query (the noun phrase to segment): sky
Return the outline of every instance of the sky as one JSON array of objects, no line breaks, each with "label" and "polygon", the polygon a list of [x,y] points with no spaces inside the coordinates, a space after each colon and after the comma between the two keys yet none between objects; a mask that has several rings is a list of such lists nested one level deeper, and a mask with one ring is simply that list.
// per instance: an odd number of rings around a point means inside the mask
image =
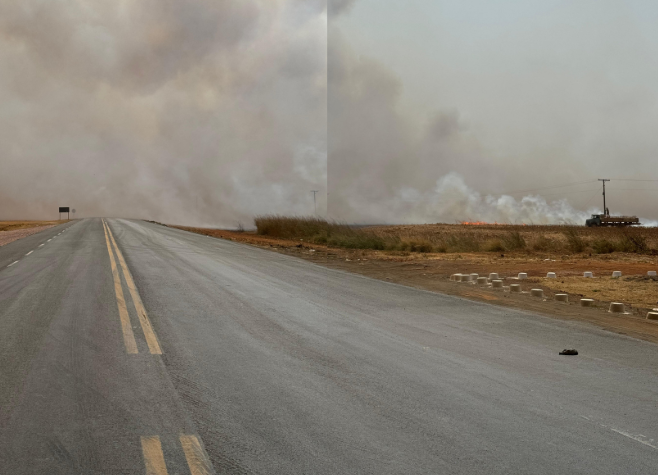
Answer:
[{"label": "sky", "polygon": [[[356,220],[371,218],[385,220],[394,209],[397,221],[426,221],[470,219],[539,220],[552,208],[551,221],[565,219],[568,204],[574,221],[602,208],[600,177],[613,179],[607,186],[608,206],[612,213],[637,214],[650,221],[658,219],[654,198],[658,182],[619,181],[614,179],[658,180],[657,166],[658,85],[658,3],[629,1],[473,0],[453,1],[431,0],[357,0],[329,18],[329,68],[350,70],[335,87],[352,96],[347,101],[329,85],[329,189],[332,197],[332,181],[341,192],[339,202],[330,201],[330,212]],[[513,209],[506,211],[498,203],[512,197],[517,209],[524,198],[542,205],[524,217]],[[361,148],[356,138],[352,138],[354,123],[341,132],[340,122],[348,122],[355,117],[368,144]],[[445,190],[446,183],[456,180],[453,187],[468,190],[468,196]],[[345,174],[348,164],[359,169],[363,180]],[[469,205],[452,206],[449,195]],[[389,170],[385,175],[373,180],[377,170]],[[361,212],[365,203],[370,204],[364,216]],[[578,185],[549,188],[574,182]]]},{"label": "sky", "polygon": [[658,110],[658,5],[647,1],[465,0],[190,0],[186,2],[110,0],[11,0],[0,3],[0,219],[53,219],[59,206],[75,207],[79,216],[120,216],[191,225],[221,227],[250,226],[256,214],[308,215],[315,212],[312,190],[317,190],[317,213],[339,221],[361,223],[488,221],[519,223],[580,222],[602,208],[599,178],[608,178],[608,205],[612,213],[639,215],[648,224],[658,220],[654,197],[658,188],[656,165]]}]

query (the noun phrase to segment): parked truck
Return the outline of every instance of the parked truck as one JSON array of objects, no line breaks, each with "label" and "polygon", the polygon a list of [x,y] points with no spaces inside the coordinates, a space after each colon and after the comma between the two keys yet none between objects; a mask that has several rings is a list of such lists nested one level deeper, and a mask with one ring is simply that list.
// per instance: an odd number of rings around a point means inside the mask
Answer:
[{"label": "parked truck", "polygon": [[603,183],[603,214],[596,214],[591,216],[591,218],[586,220],[586,227],[613,226],[621,227],[641,225],[638,218],[635,216],[610,216],[610,212],[606,205],[606,196],[605,183],[611,180],[609,179],[597,179]]},{"label": "parked truck", "polygon": [[640,225],[639,218],[634,216],[612,216],[605,214],[599,215],[592,215],[591,219],[586,219],[586,226],[590,227],[601,226],[617,226],[621,227],[630,226]]}]

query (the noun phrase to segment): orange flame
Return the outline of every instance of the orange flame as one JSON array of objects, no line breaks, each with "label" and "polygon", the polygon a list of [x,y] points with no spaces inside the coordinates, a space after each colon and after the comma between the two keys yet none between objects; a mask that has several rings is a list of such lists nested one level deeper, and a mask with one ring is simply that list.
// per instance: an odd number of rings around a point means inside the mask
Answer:
[{"label": "orange flame", "polygon": [[[489,223],[481,221],[470,222],[468,221],[464,221],[460,223],[463,225],[479,226],[486,225],[494,226],[492,225],[500,225],[504,227],[505,223],[496,223],[498,222]],[[522,226],[526,226],[525,222]]]},{"label": "orange flame", "polygon": [[490,223],[479,221],[472,222],[466,221],[464,221],[460,224],[465,225],[498,225],[498,223],[494,222],[495,223]]}]

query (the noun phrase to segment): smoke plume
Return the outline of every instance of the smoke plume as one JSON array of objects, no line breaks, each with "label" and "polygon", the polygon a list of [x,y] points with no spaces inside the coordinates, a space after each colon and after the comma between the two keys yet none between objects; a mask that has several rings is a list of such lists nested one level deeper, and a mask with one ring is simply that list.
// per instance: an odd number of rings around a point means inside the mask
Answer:
[{"label": "smoke plume", "polygon": [[[602,170],[617,176],[633,176],[634,170],[629,164],[638,163],[647,168],[647,158],[653,155],[651,141],[640,142],[631,138],[648,130],[640,117],[628,117],[637,101],[625,103],[623,93],[600,82],[595,105],[601,110],[619,110],[621,115],[602,115],[593,107],[574,118],[562,117],[554,110],[535,110],[532,116],[516,117],[512,109],[500,109],[500,121],[518,126],[519,122],[543,121],[532,129],[534,136],[518,134],[508,149],[526,150],[522,155],[506,154],[489,150],[472,130],[457,110],[438,110],[431,114],[414,109],[403,97],[405,85],[395,73],[381,62],[356,50],[341,26],[339,14],[349,10],[337,8],[337,15],[331,15],[328,28],[328,166],[329,214],[331,218],[350,222],[375,223],[451,222],[468,220],[506,223],[581,224],[593,213],[601,212],[601,190],[594,174]],[[636,213],[655,218],[655,207],[648,201],[634,200],[635,195],[624,189],[632,187],[614,180],[607,193],[613,197],[612,213]],[[565,196],[554,199],[561,192],[573,192],[574,188],[554,189],[544,197],[537,193],[515,198],[492,190],[529,189],[585,180],[593,182],[577,189],[580,207],[573,207]],[[614,155],[626,136],[634,158],[621,160]],[[439,69],[432,87],[437,91],[442,90],[441,73]],[[510,104],[518,104],[518,98],[510,95]],[[427,43],[428,59],[433,47]],[[536,97],[543,97],[547,90],[541,90]],[[413,58],[419,58],[419,52],[410,53]],[[538,76],[536,81],[540,84],[546,80]],[[556,70],[553,80],[561,80]],[[359,8],[352,1],[348,7]],[[612,145],[604,150],[603,142]]]},{"label": "smoke plume", "polygon": [[[517,155],[491,150],[480,129],[473,129],[456,108],[430,112],[415,110],[404,101],[405,84],[388,66],[357,51],[339,25],[341,20],[360,9],[357,0],[268,0],[112,1],[28,0],[0,2],[0,218],[54,218],[58,205],[76,207],[79,216],[123,216],[194,225],[225,226],[250,225],[254,215],[271,213],[306,215],[314,213],[313,190],[317,190],[317,213],[340,221],[368,223],[480,221],[552,223],[580,222],[599,206],[596,184],[575,209],[565,199],[547,200],[537,195],[515,198],[491,190],[526,189],[596,177],[599,170],[620,174],[633,172],[632,164],[654,160],[656,145],[650,119],[653,89],[618,93],[614,80],[603,81],[595,64],[596,94],[580,101],[583,90],[590,91],[590,76],[583,76],[584,87],[567,94],[558,68],[547,68],[551,77],[530,76],[526,84],[537,82],[542,90],[517,97],[513,86],[508,102],[518,105],[545,96],[562,106],[531,116],[503,107],[487,124],[506,122],[509,131],[538,120],[515,139]],[[616,195],[611,181],[612,212],[643,213],[656,218],[652,200],[623,199],[624,189]],[[632,42],[604,54],[625,58],[643,46]],[[582,116],[566,117],[561,110],[565,103],[584,103]],[[431,87],[442,90],[441,73]],[[502,81],[512,76],[501,74],[493,78]],[[575,160],[586,152],[591,159]]]},{"label": "smoke plume", "polygon": [[[25,0],[2,2],[0,6],[0,218],[55,218],[58,205],[76,207],[79,216],[125,216],[199,225],[234,226],[238,220],[249,226],[254,213],[312,214],[313,191],[326,188],[326,3],[321,0],[212,0],[122,2],[103,0],[91,2]],[[318,193],[318,212],[323,211],[327,202]]]}]

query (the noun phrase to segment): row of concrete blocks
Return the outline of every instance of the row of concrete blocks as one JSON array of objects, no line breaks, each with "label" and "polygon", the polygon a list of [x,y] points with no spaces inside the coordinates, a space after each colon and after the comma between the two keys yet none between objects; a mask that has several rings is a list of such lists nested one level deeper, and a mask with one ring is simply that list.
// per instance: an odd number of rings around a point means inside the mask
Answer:
[{"label": "row of concrete blocks", "polygon": [[450,276],[450,280],[460,282],[475,282],[479,284],[486,284],[490,281],[501,279],[500,278],[497,273],[491,273],[488,278],[486,277],[480,277],[478,273],[466,274],[461,274],[453,274]]},{"label": "row of concrete blocks", "polygon": [[[612,276],[614,278],[618,278],[622,276],[622,272],[620,271],[613,271]],[[593,278],[593,273],[591,272],[584,272],[584,277],[587,278]],[[655,271],[648,271],[647,274],[648,276],[653,277],[657,276],[657,272]]]},{"label": "row of concrete blocks", "polygon": [[[451,280],[463,282],[464,281],[475,281],[478,279],[487,279],[486,277],[479,277],[479,274],[474,273],[472,274],[454,274],[449,278]],[[487,282],[499,279],[498,273],[491,273],[488,278]],[[613,271],[612,276],[614,279],[622,276],[622,271]],[[528,279],[527,273],[519,273],[517,279],[520,280]],[[593,278],[593,272],[587,271],[582,275],[586,278]],[[556,272],[548,272],[546,278],[557,278]],[[655,276],[657,275],[656,271],[648,271],[647,276]]]},{"label": "row of concrete blocks", "polygon": [[[492,273],[489,278],[485,277],[481,277],[477,274],[453,274],[450,278],[450,280],[462,282],[471,281],[475,280],[478,285],[486,285],[492,277],[497,277],[491,280],[492,289],[503,289],[503,281],[499,279],[497,273]],[[625,313],[625,304],[612,301],[609,308],[609,313]],[[555,295],[555,301],[562,302],[569,302],[568,294],[560,293]],[[543,289],[530,289],[531,296],[540,298],[544,297]],[[594,304],[594,300],[584,298],[579,300],[582,307],[590,307]],[[510,292],[515,293],[521,293],[521,284],[510,284]],[[648,312],[646,319],[653,320],[658,320],[658,312]]]},{"label": "row of concrete blocks", "polygon": [[[622,276],[622,271],[613,271],[612,276],[614,278],[618,278]],[[583,273],[584,278],[594,278],[593,273],[589,271]],[[520,280],[527,279],[527,273],[519,273],[517,278]],[[556,272],[548,272],[546,278],[557,278]],[[654,271],[648,271],[647,274],[649,276],[656,276],[658,272]]]}]

